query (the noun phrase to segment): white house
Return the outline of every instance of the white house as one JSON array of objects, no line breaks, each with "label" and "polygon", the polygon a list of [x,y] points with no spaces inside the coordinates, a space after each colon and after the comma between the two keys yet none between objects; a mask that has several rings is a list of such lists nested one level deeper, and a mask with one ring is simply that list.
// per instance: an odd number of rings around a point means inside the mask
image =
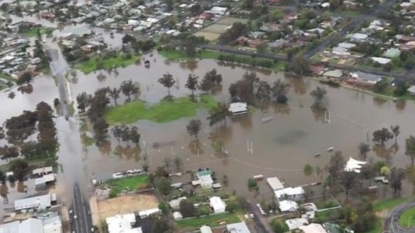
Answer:
[{"label": "white house", "polygon": [[247,114],[248,112],[247,103],[240,102],[230,103],[229,111],[233,116]]},{"label": "white house", "polygon": [[14,205],[15,211],[24,211],[32,209],[37,210],[44,210],[50,208],[52,204],[52,201],[56,201],[56,196],[49,193],[48,194],[39,196],[36,196],[28,198],[23,199],[15,200]]},{"label": "white house", "polygon": [[299,229],[303,231],[301,232],[308,233],[327,233],[326,229],[320,224],[312,223],[311,224],[304,226],[300,226]]},{"label": "white house", "polygon": [[297,203],[294,201],[286,200],[285,200],[278,202],[279,204],[279,208],[281,211],[282,212],[292,212],[297,211],[299,207]]},{"label": "white house", "polygon": [[108,227],[108,232],[111,233],[129,232],[130,233],[142,233],[142,231],[141,227],[133,228],[133,224],[134,225],[136,221],[136,217],[134,213],[128,213],[130,214],[120,215],[114,215],[116,216],[106,218],[106,222]]},{"label": "white house", "polygon": [[344,171],[351,172],[360,173],[360,169],[368,162],[359,161],[354,159],[350,157],[344,169]]},{"label": "white house", "polygon": [[267,178],[267,182],[269,186],[270,186],[273,191],[279,190],[284,188],[284,186],[280,180],[276,177],[269,177],[271,178]]},{"label": "white house", "polygon": [[415,95],[415,85],[410,86],[407,90],[408,92],[409,93],[412,95]]},{"label": "white house", "polygon": [[226,205],[224,201],[219,197],[218,196],[214,196],[209,198],[209,202],[210,206],[213,208],[214,213],[222,213],[226,211]]},{"label": "white house", "polygon": [[200,229],[200,232],[203,233],[212,233],[212,229],[208,226],[204,225],[206,226],[202,226]]},{"label": "white house", "polygon": [[0,232],[12,232],[21,233],[19,232],[26,233],[51,233],[49,232],[58,233],[62,233],[62,223],[60,218],[57,214],[55,216],[42,219],[32,218],[27,219],[22,221],[17,221],[6,223],[2,225],[0,225]]},{"label": "white house", "polygon": [[274,191],[274,193],[277,199],[280,200],[286,199],[298,201],[303,199],[304,193],[304,189],[301,187],[294,187],[296,188],[288,187],[290,188],[286,188]]},{"label": "white house", "polygon": [[183,218],[182,214],[178,211],[174,212],[173,211],[173,216],[174,220],[179,220],[183,219]]},{"label": "white house", "polygon": [[205,189],[212,188],[212,186],[214,182],[212,178],[212,171],[209,169],[205,169],[207,170],[198,171],[196,175],[198,179],[199,180],[193,181],[192,180],[192,185],[197,186],[195,185],[200,185],[201,187]]},{"label": "white house", "polygon": [[188,198],[184,197],[179,197],[181,198],[174,199],[169,202],[170,207],[173,209],[179,209],[180,204],[181,200],[184,200]]},{"label": "white house", "polygon": [[301,218],[298,218],[294,219],[289,219],[284,222],[287,224],[287,225],[290,231],[297,229],[303,226],[308,225],[308,220],[306,219]]}]

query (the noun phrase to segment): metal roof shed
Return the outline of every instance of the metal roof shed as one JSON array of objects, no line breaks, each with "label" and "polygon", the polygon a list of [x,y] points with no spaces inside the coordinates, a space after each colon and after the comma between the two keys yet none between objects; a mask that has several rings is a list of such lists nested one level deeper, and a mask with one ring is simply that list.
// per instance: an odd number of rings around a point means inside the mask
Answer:
[{"label": "metal roof shed", "polygon": [[270,177],[272,178],[267,178],[267,182],[269,186],[270,186],[272,190],[276,191],[277,190],[283,189],[284,187],[284,186],[280,180],[276,177]]}]

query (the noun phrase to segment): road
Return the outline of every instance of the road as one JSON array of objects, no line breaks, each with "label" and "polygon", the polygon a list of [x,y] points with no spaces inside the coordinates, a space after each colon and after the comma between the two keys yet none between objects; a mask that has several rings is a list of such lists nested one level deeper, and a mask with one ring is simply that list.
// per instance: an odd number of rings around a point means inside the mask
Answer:
[{"label": "road", "polygon": [[400,226],[398,222],[400,217],[404,211],[411,208],[415,208],[415,201],[411,201],[413,202],[405,203],[396,207],[389,211],[385,221],[384,230],[384,232],[391,233],[413,233],[415,232],[415,228],[404,228]]},{"label": "road", "polygon": [[89,202],[85,200],[80,188],[77,184],[74,187],[74,195],[73,202],[70,208],[70,212],[72,212],[70,217],[72,222],[71,225],[71,232],[80,233],[91,233],[92,231],[93,226],[90,209],[89,206]]},{"label": "road", "polygon": [[253,214],[254,216],[253,220],[255,224],[255,228],[257,233],[266,233],[273,232],[267,218],[261,215],[254,199],[250,199],[247,204],[247,210],[248,212]]},{"label": "road", "polygon": [[387,0],[387,1],[375,8],[371,11],[366,14],[363,14],[358,17],[349,24],[344,27],[338,32],[334,35],[324,40],[324,41],[314,48],[308,51],[304,54],[305,58],[309,59],[315,55],[316,54],[323,51],[326,48],[332,45],[337,41],[337,38],[342,38],[349,32],[361,27],[361,26],[365,21],[377,16],[381,13],[382,13],[391,8],[393,4],[397,0]]}]

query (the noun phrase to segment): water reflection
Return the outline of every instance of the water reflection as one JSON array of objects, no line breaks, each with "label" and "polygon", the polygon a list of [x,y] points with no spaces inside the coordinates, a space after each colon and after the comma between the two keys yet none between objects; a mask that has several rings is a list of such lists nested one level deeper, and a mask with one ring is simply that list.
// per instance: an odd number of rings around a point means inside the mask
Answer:
[{"label": "water reflection", "polygon": [[386,99],[375,96],[373,97],[373,101],[377,106],[382,107],[388,102]]},{"label": "water reflection", "polygon": [[399,112],[403,112],[401,111],[405,110],[406,105],[406,101],[404,100],[399,100],[395,101],[395,106],[398,111],[399,109]]},{"label": "water reflection", "polygon": [[285,103],[287,104],[274,104],[272,105],[274,110],[274,113],[277,115],[289,115],[291,113],[291,109],[289,105],[289,104]]},{"label": "water reflection", "polygon": [[190,142],[188,146],[188,148],[191,154],[194,155],[203,155],[204,153],[204,149],[203,149],[204,147],[202,143],[201,144],[200,140],[196,139],[191,141]]},{"label": "water reflection", "polygon": [[113,152],[113,153],[121,158],[125,158],[126,160],[130,160],[134,158],[134,159],[136,162],[140,160],[141,148],[138,146],[134,146],[128,145],[124,146],[118,145]]}]

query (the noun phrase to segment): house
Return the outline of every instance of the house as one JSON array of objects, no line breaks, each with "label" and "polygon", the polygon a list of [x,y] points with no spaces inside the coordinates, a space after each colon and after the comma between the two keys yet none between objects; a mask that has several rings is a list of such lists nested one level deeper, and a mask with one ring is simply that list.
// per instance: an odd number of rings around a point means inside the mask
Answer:
[{"label": "house", "polygon": [[324,69],[324,67],[322,66],[316,66],[312,65],[311,64],[310,69],[312,73],[312,74],[317,75],[321,75],[323,73]]},{"label": "house", "polygon": [[298,218],[294,219],[289,219],[285,221],[285,222],[288,227],[290,231],[297,229],[299,229],[299,227],[303,226],[308,225],[308,220],[306,219],[301,218]]},{"label": "house", "polygon": [[129,232],[130,233],[142,233],[142,231],[141,227],[133,228],[133,226],[136,222],[136,217],[134,213],[128,213],[130,214],[118,215],[114,215],[116,216],[106,218],[106,222],[108,227],[108,232],[111,233]]},{"label": "house", "polygon": [[293,212],[297,211],[299,207],[297,203],[294,201],[287,200],[283,200],[278,202],[279,206],[279,208],[281,211],[282,212]]},{"label": "house", "polygon": [[304,226],[300,226],[299,229],[304,233],[327,233],[326,229],[320,224],[312,223],[311,224]]},{"label": "house", "polygon": [[245,222],[240,222],[238,223],[228,224],[226,228],[227,228],[227,232],[232,233],[250,233],[250,231]]},{"label": "house", "polygon": [[347,81],[355,84],[367,86],[372,86],[382,79],[382,77],[377,75],[356,71],[358,72],[351,72],[350,75],[350,79]]},{"label": "house", "polygon": [[232,115],[233,116],[247,114],[248,112],[247,103],[240,102],[230,103],[229,111]]},{"label": "house", "polygon": [[278,200],[282,200],[286,199],[291,200],[298,201],[303,199],[305,191],[304,190],[302,187],[294,187],[296,188],[288,187],[290,188],[286,188],[274,191],[274,193],[276,197]]},{"label": "house", "polygon": [[208,188],[212,188],[212,186],[214,182],[211,176],[212,176],[212,172],[210,169],[206,169],[197,172],[196,175],[198,179],[197,181],[192,181],[192,185],[199,185],[203,188],[208,189]]},{"label": "house", "polygon": [[56,195],[48,193],[49,194],[38,196],[36,196],[28,198],[23,199],[15,200],[14,205],[15,211],[37,210],[42,210],[50,208],[52,205],[52,201],[56,201]]},{"label": "house", "polygon": [[384,54],[385,57],[389,58],[398,57],[401,53],[401,51],[397,48],[391,48],[387,50]]},{"label": "house", "polygon": [[382,65],[385,65],[391,62],[391,59],[387,58],[379,57],[374,57],[370,58],[373,59],[371,60]]},{"label": "house", "polygon": [[415,95],[415,85],[410,86],[407,90],[408,92],[409,93],[412,95]]},{"label": "house", "polygon": [[355,33],[351,35],[350,40],[354,42],[361,42],[365,41],[368,37],[368,35],[367,34],[359,33]]},{"label": "house", "polygon": [[218,196],[214,196],[209,198],[209,204],[212,208],[215,214],[216,213],[222,213],[226,211],[226,205],[224,201],[219,197]]},{"label": "house", "polygon": [[182,214],[178,211],[174,212],[173,211],[173,216],[174,220],[179,220],[183,219],[183,218]]},{"label": "house", "polygon": [[335,70],[331,70],[324,73],[323,72],[323,76],[327,79],[332,80],[338,80],[342,78],[343,77],[343,73],[342,70],[337,69]]},{"label": "house", "polygon": [[182,200],[186,200],[188,198],[184,197],[181,197],[170,201],[169,204],[172,209],[179,209],[180,203]]},{"label": "house", "polygon": [[350,157],[349,158],[349,159],[345,166],[344,171],[351,172],[360,173],[360,169],[368,162],[359,161],[354,159]]},{"label": "house", "polygon": [[284,188],[284,186],[281,182],[277,177],[270,177],[272,178],[267,178],[267,182],[269,186],[270,186],[273,191],[276,191]]},{"label": "house", "polygon": [[17,221],[6,223],[0,226],[0,232],[9,233],[52,233],[50,232],[57,233],[63,233],[62,227],[62,223],[59,215],[54,215],[53,217],[49,217],[41,219],[39,218],[31,218],[21,221]]},{"label": "house", "polygon": [[50,184],[54,183],[56,179],[55,174],[48,174],[38,178],[37,177],[34,181],[36,190],[37,189],[44,188],[49,184]]},{"label": "house", "polygon": [[51,167],[41,167],[43,168],[34,169],[32,172],[32,176],[33,178],[42,177],[44,175],[50,174],[53,173],[53,168]]},{"label": "house", "polygon": [[200,232],[203,233],[212,233],[212,229],[208,226],[204,225],[206,226],[202,226],[200,229]]}]

